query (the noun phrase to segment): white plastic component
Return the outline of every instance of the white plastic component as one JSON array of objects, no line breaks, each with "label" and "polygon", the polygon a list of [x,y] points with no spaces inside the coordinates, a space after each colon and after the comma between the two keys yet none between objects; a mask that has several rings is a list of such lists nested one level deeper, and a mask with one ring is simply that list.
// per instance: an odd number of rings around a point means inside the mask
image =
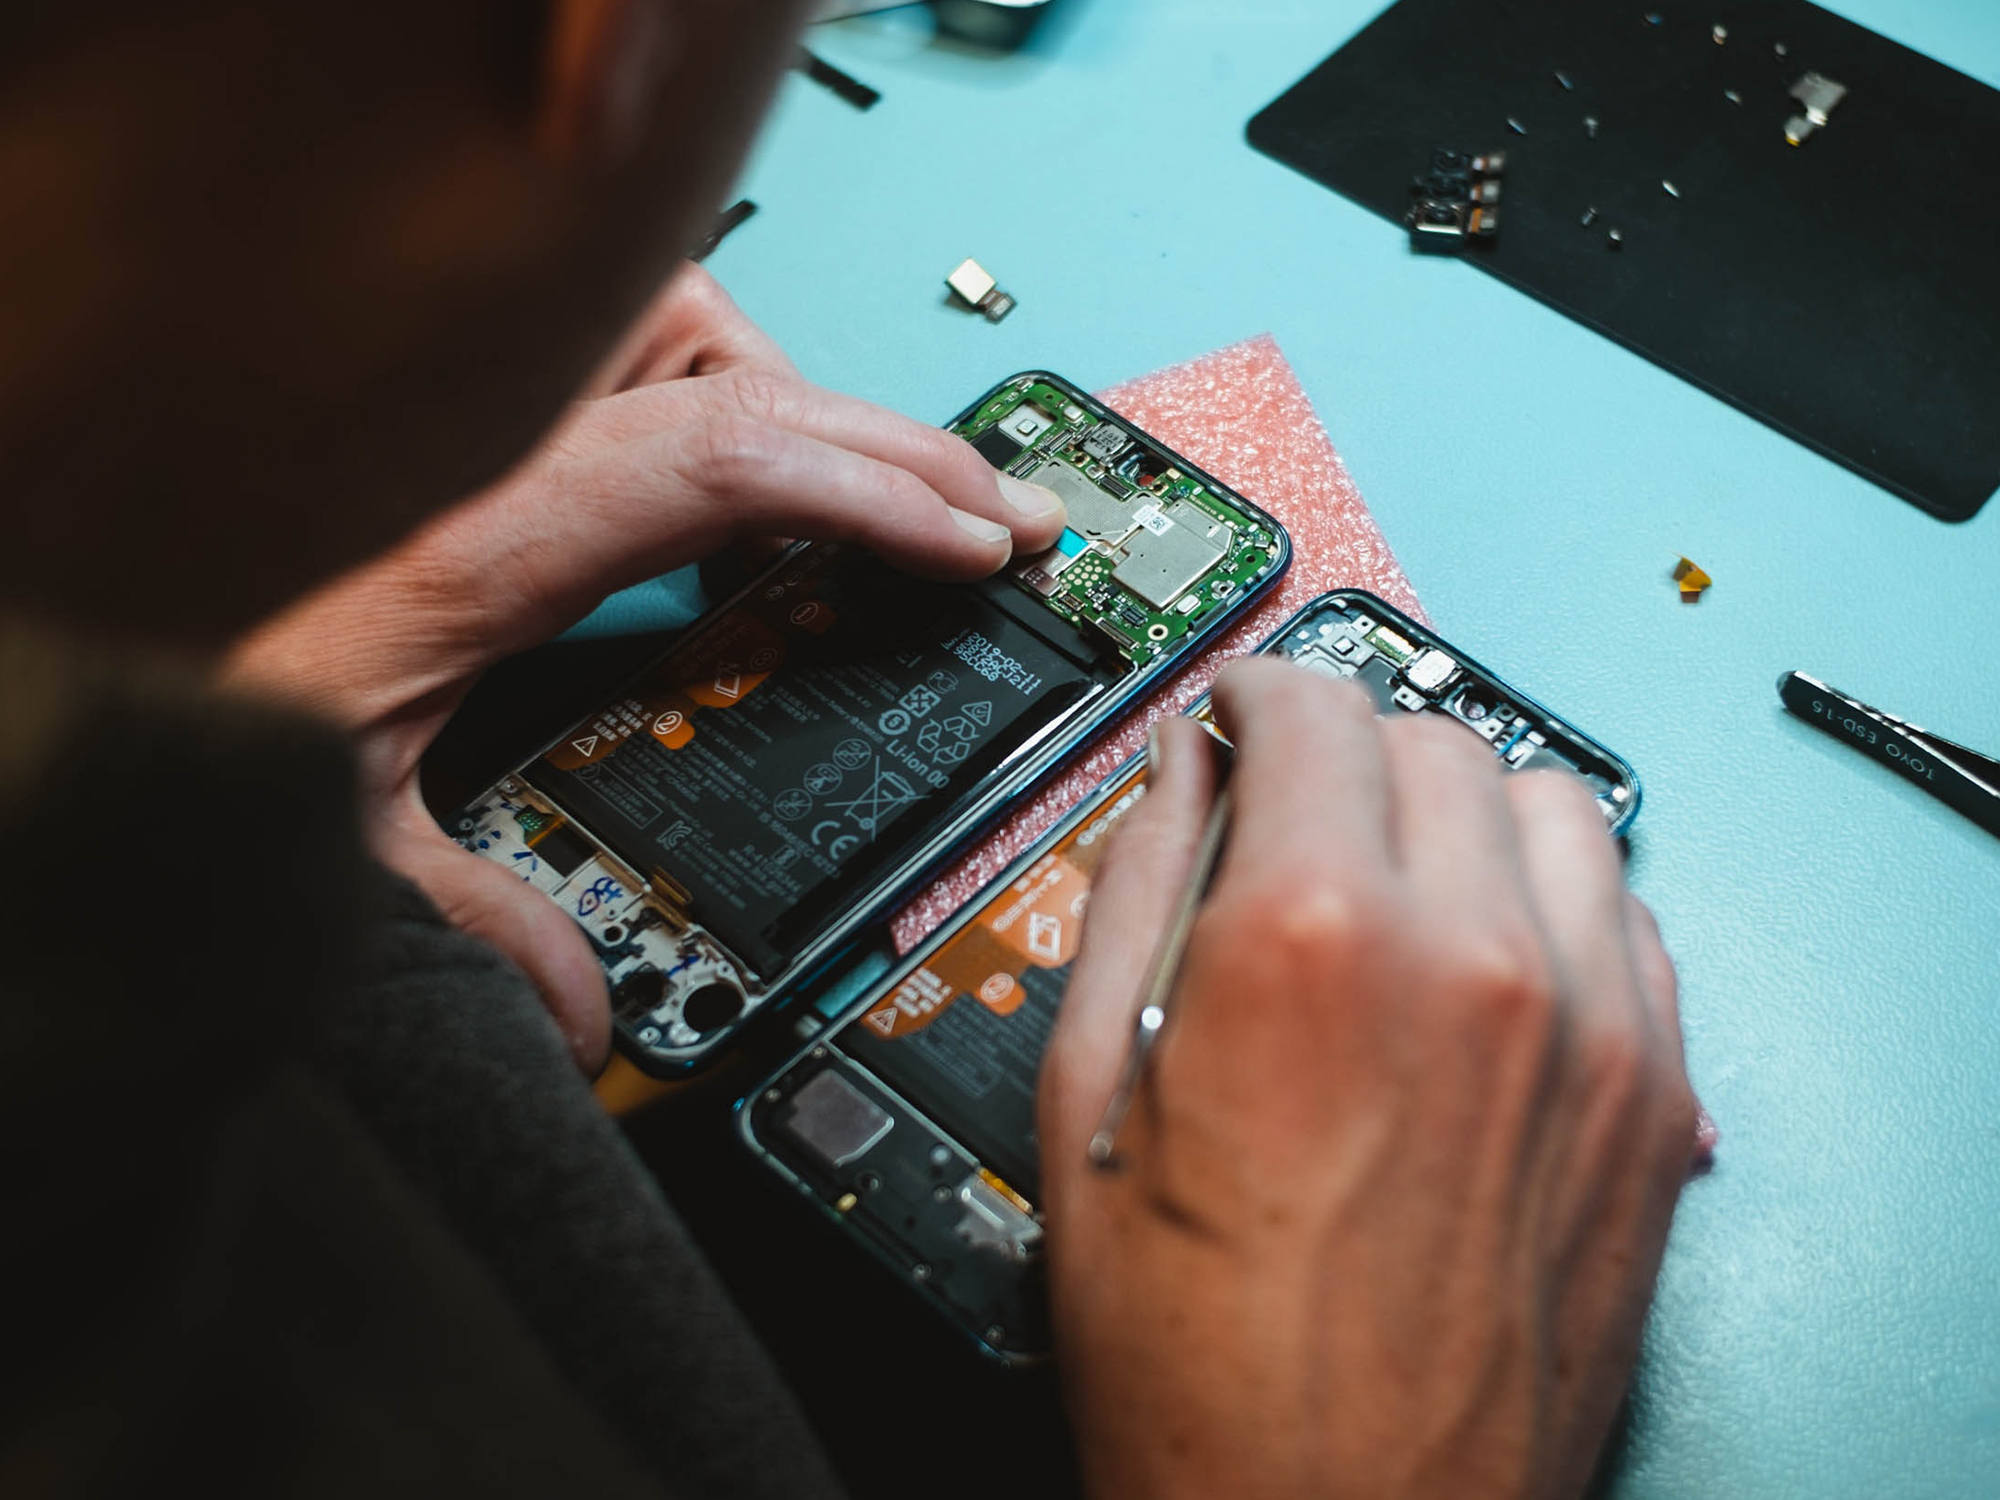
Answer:
[{"label": "white plastic component", "polygon": [[946,278],[948,286],[959,296],[976,307],[996,288],[997,280],[975,260],[968,258],[963,262]]}]

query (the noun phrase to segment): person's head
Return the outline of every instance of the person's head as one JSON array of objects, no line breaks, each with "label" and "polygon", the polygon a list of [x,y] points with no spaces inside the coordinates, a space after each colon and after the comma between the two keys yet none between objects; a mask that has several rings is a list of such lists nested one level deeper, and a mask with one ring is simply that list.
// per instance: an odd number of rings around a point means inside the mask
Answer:
[{"label": "person's head", "polygon": [[346,0],[338,6],[275,6],[240,0],[39,0],[13,19],[0,60],[0,183],[9,225],[0,238],[0,491],[10,543],[0,607],[166,639],[213,640],[394,539],[420,518],[491,480],[522,454],[715,211],[795,38],[801,0]]}]

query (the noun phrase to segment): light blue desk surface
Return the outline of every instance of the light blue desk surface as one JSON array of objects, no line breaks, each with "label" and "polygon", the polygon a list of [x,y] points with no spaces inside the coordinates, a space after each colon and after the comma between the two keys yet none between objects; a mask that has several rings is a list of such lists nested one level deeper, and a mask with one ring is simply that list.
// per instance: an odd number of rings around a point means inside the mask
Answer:
[{"label": "light blue desk surface", "polygon": [[[999,60],[933,43],[922,11],[818,28],[813,47],[885,94],[866,115],[793,75],[741,189],[761,206],[709,265],[812,377],[937,421],[1001,376],[1042,365],[1094,388],[1268,330],[1277,336],[1441,631],[1630,757],[1646,784],[1631,870],[1680,963],[1691,1074],[1724,1133],[1717,1164],[1683,1198],[1611,1492],[1624,1498],[2000,1496],[2000,841],[1779,709],[1773,680],[1795,667],[1967,744],[2000,754],[2000,501],[1965,526],[1943,524],[1473,269],[1411,255],[1400,232],[1247,147],[1246,119],[1373,16],[1368,0],[1065,0],[1026,53]],[[1848,0],[1835,10],[2000,86],[2000,7],[1991,0]],[[1020,303],[997,327],[944,305],[941,277],[973,254]],[[1682,606],[1665,575],[1684,551],[1718,580],[1699,607]]]}]

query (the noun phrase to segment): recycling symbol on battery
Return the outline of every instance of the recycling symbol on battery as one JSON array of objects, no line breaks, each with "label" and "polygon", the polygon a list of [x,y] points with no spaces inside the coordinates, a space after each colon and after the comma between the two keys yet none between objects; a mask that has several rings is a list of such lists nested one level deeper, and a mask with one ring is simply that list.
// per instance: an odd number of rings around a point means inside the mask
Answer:
[{"label": "recycling symbol on battery", "polygon": [[964,706],[961,712],[945,719],[942,724],[942,730],[962,744],[968,744],[977,738],[979,730],[989,726],[991,722],[991,704],[986,700]]},{"label": "recycling symbol on battery", "polygon": [[980,702],[942,720],[927,720],[919,731],[917,739],[919,747],[929,753],[935,763],[943,765],[956,764],[966,758],[980,728],[991,722],[991,703]]}]

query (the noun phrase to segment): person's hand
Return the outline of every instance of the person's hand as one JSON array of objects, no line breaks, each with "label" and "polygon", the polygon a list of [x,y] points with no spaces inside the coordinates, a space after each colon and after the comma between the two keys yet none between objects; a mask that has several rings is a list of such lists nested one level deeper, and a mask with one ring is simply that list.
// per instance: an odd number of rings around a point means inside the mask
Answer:
[{"label": "person's hand", "polygon": [[1065,519],[1059,499],[1041,488],[999,476],[960,438],[873,405],[809,385],[702,270],[684,266],[576,405],[527,461],[495,487],[443,515],[381,559],[338,580],[257,629],[232,652],[225,678],[245,690],[287,697],[352,731],[360,748],[365,814],[377,854],[420,885],[451,921],[492,941],[531,976],[584,1068],[601,1067],[610,1039],[604,976],[580,930],[543,894],[449,841],[420,802],[418,760],[480,673],[502,657],[553,637],[614,591],[740,543],[783,537],[850,541],[924,576],[969,580],[996,571],[1013,553],[1051,546]]},{"label": "person's hand", "polygon": [[1074,975],[1043,1067],[1039,1115],[1057,1350],[1090,1494],[1121,1500],[1162,1497],[1552,1497],[1581,1491],[1622,1395],[1694,1137],[1695,1107],[1684,1073],[1673,970],[1649,914],[1624,888],[1619,859],[1589,792],[1559,772],[1503,777],[1486,745],[1433,715],[1376,717],[1362,692],[1278,662],[1252,661],[1225,668],[1214,696],[1236,750],[1229,842],[1194,928],[1164,1031],[1116,1143],[1118,1168],[1094,1169],[1086,1150],[1125,1059],[1142,977],[1183,884],[1213,791],[1214,767],[1191,722],[1163,724],[1147,793],[1106,855]]}]

